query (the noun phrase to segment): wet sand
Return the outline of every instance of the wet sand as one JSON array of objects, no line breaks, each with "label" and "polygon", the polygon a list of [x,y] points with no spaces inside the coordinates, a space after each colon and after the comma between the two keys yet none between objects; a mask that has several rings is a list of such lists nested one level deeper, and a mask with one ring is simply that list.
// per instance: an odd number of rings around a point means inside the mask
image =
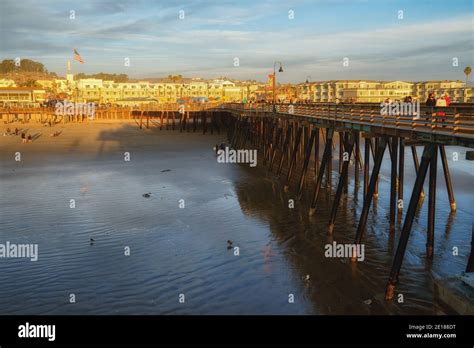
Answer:
[{"label": "wet sand", "polygon": [[[39,258],[37,262],[14,259],[1,259],[0,307],[3,314],[426,314],[446,312],[433,297],[432,272],[443,275],[459,274],[465,266],[469,250],[473,192],[471,167],[464,161],[450,162],[458,208],[455,215],[450,214],[441,170],[438,174],[437,217],[434,260],[425,259],[426,225],[426,202],[415,221],[403,267],[398,292],[404,295],[404,303],[385,303],[383,294],[399,232],[399,224],[395,236],[388,233],[389,163],[383,165],[380,186],[380,197],[370,213],[366,235],[366,261],[353,265],[346,259],[324,257],[324,245],[333,241],[351,243],[362,206],[362,189],[354,193],[353,178],[350,179],[349,193],[341,202],[333,237],[327,236],[327,220],[334,191],[322,190],[316,217],[309,218],[307,214],[312,184],[292,210],[288,208],[288,199],[295,198],[292,191],[285,193],[281,182],[265,169],[233,164],[218,164],[212,149],[213,145],[224,140],[225,135],[139,129],[135,123],[103,122],[99,123],[57,125],[50,128],[35,124],[9,124],[10,129],[28,127],[28,133],[41,135],[35,142],[23,144],[19,136],[0,137],[0,158],[2,241],[39,243]],[[409,197],[414,178],[411,159],[407,150],[405,198]],[[228,238],[241,249],[239,257],[226,247]],[[185,304],[177,302],[180,293],[187,295]],[[68,303],[70,293],[76,294],[76,304]],[[124,247],[131,247],[131,256],[124,256]],[[21,162],[14,161],[15,152],[21,152]],[[453,246],[459,247],[459,256],[452,256]],[[57,130],[62,132],[58,138],[48,135]],[[295,303],[288,303],[289,294],[295,295]],[[76,208],[70,209],[70,199],[75,199]],[[124,152],[130,153],[130,161],[124,161]],[[8,127],[0,125],[1,135]],[[182,198],[186,208],[178,207]],[[147,199],[141,195],[149,192],[151,196]],[[453,150],[447,149],[449,159]],[[337,170],[336,159],[332,169]],[[337,174],[333,173],[335,187]]]}]

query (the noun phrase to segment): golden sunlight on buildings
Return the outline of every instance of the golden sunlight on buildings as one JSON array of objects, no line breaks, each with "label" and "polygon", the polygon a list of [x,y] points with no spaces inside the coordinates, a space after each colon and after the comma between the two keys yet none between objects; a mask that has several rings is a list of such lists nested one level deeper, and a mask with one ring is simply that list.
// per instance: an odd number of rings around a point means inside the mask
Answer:
[{"label": "golden sunlight on buildings", "polygon": [[[273,101],[273,90],[268,84],[251,81],[232,81],[224,79],[204,80],[199,78],[185,79],[179,82],[151,82],[147,81],[129,82],[117,82],[92,78],[75,80],[73,74],[68,74],[66,79],[44,80],[37,80],[35,88],[31,89],[31,96],[25,97],[26,89],[17,89],[13,80],[0,79],[0,88],[3,88],[1,103],[40,102],[45,99],[67,99],[83,102],[87,101],[102,104],[111,104],[129,106],[153,103],[198,102],[206,101],[233,102]],[[401,100],[407,96],[423,102],[427,99],[429,93],[434,92],[437,97],[449,93],[452,102],[463,103],[474,102],[473,87],[466,87],[463,81],[429,81],[421,82],[357,80],[330,80],[332,81],[309,82],[298,84],[281,84],[277,86],[275,98],[277,102],[287,103],[302,102],[334,102],[379,103],[388,99],[395,100]]]}]

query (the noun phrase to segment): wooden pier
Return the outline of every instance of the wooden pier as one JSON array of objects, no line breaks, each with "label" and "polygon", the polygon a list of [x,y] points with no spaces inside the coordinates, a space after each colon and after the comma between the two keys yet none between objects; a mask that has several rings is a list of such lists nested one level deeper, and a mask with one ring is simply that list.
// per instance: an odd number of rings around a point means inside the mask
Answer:
[{"label": "wooden pier", "polygon": [[[327,228],[328,234],[338,233],[334,229],[341,197],[347,190],[349,166],[353,165],[356,190],[360,184],[359,170],[363,170],[363,183],[364,201],[353,243],[362,244],[368,216],[373,200],[378,198],[378,179],[385,151],[389,152],[391,160],[389,210],[390,234],[394,233],[397,220],[404,208],[403,195],[405,156],[405,147],[410,147],[416,174],[416,179],[401,228],[401,233],[388,280],[385,295],[386,300],[393,299],[415,215],[424,197],[423,186],[427,175],[429,179],[428,202],[428,225],[426,240],[426,258],[432,258],[434,254],[436,189],[438,157],[441,159],[448,197],[452,211],[457,210],[444,146],[453,145],[472,148],[474,144],[474,105],[467,105],[436,108],[421,106],[417,113],[409,115],[382,115],[380,104],[346,104],[323,103],[298,105],[240,104],[224,104],[219,106],[219,110],[224,110],[234,117],[229,140],[233,148],[251,147],[263,153],[264,163],[269,170],[281,174],[286,162],[285,190],[289,190],[297,166],[301,168],[294,189],[298,196],[302,193],[310,159],[314,155],[314,171],[316,178],[308,214],[313,215],[317,214],[318,197],[325,176],[327,186],[331,187],[332,160],[336,134],[339,140],[339,174]],[[415,146],[424,146],[420,161]],[[360,140],[365,141],[364,156],[360,151]],[[320,137],[324,140],[322,155],[320,160]],[[467,272],[473,272],[472,260],[468,262]],[[352,261],[357,260],[354,254]]]}]

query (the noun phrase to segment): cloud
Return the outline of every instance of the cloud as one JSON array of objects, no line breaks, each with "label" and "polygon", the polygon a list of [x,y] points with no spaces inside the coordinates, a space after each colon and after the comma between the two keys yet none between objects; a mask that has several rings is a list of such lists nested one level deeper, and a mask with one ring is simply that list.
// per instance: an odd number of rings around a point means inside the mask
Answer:
[{"label": "cloud", "polygon": [[[282,81],[304,80],[309,74],[315,79],[340,79],[356,76],[363,78],[393,79],[403,75],[418,79],[428,79],[432,76],[450,78],[458,73],[451,65],[452,58],[457,56],[461,64],[473,65],[472,28],[472,16],[460,14],[439,19],[423,14],[421,22],[399,22],[387,23],[381,19],[369,25],[361,25],[362,20],[342,25],[338,21],[343,15],[334,10],[334,24],[322,27],[319,23],[311,21],[288,22],[285,16],[292,5],[316,14],[322,6],[329,6],[327,2],[300,1],[288,2],[261,1],[236,3],[229,0],[216,2],[208,0],[187,2],[175,1],[160,2],[136,0],[67,2],[61,1],[48,1],[46,5],[28,0],[21,1],[7,0],[1,2],[2,41],[0,46],[2,59],[20,56],[43,60],[49,70],[64,73],[65,60],[71,58],[72,48],[77,48],[88,63],[80,68],[90,72],[106,71],[141,76],[166,75],[173,72],[205,76],[225,75],[243,78],[266,78],[275,60],[283,61],[286,71],[281,77]],[[123,57],[129,57],[133,63],[129,69],[123,66]],[[233,68],[233,57],[240,58],[240,68]],[[350,66],[343,69],[342,58],[349,57]],[[180,9],[185,10],[185,20],[180,20],[177,14]],[[69,20],[70,9],[76,10],[76,20]],[[360,2],[356,6],[364,6],[365,2]]]}]

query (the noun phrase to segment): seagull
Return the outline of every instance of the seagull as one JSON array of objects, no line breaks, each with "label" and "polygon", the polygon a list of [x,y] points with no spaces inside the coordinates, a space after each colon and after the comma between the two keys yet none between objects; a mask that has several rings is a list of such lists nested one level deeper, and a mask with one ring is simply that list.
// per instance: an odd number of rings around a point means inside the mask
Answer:
[{"label": "seagull", "polygon": [[309,281],[310,279],[310,275],[308,274],[302,279],[305,281]]}]

